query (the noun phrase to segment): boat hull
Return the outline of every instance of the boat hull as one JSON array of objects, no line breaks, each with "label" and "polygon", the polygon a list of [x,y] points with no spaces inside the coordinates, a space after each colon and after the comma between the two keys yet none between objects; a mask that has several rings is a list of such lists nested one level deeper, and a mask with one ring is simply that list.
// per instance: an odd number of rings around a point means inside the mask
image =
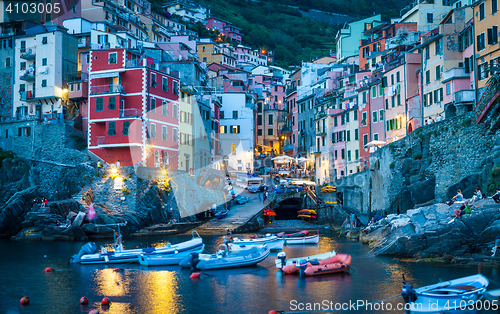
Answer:
[{"label": "boat hull", "polygon": [[179,265],[180,262],[191,253],[202,253],[206,245],[202,244],[200,246],[182,251],[178,251],[177,253],[173,252],[168,254],[141,254],[139,257],[139,263],[143,266],[166,266]]},{"label": "boat hull", "polygon": [[[278,250],[282,250],[285,244],[285,240],[283,239],[280,239],[266,243],[265,244],[270,251]],[[248,249],[252,247],[263,245],[264,244],[241,244],[229,243],[228,245],[232,251],[240,251]]]},{"label": "boat hull", "polygon": [[142,254],[172,254],[176,251],[184,251],[191,248],[198,248],[202,243],[202,238],[197,237],[187,241],[174,245],[155,248],[142,249],[124,250],[120,252],[112,251],[105,253],[86,254],[81,257],[80,264],[107,264],[130,263],[139,262],[139,256]]},{"label": "boat hull", "polygon": [[328,259],[318,261],[319,265],[314,265],[309,263],[304,272],[305,276],[312,276],[323,275],[327,274],[344,272],[350,269],[352,260],[352,256],[345,254],[337,254],[337,255]]},{"label": "boat hull", "polygon": [[228,243],[231,249],[238,250],[238,248],[244,248],[241,246],[248,246],[248,247],[265,244],[269,250],[282,250],[285,243],[285,239],[275,236],[268,236],[270,237],[251,239],[242,239],[234,238],[232,243]]},{"label": "boat hull", "polygon": [[319,234],[316,234],[318,235],[302,237],[286,238],[286,245],[291,245],[310,244],[318,244],[319,242]]},{"label": "boat hull", "polygon": [[283,261],[280,259],[276,259],[275,262],[276,267],[286,273],[290,274],[298,272],[298,267],[296,266],[300,261],[304,260],[307,261],[305,262],[322,260],[330,258],[336,255],[336,253],[333,249],[331,252],[328,252],[320,254],[310,256],[287,259],[286,259],[283,266]]},{"label": "boat hull", "polygon": [[409,307],[411,313],[435,313],[452,311],[471,306],[483,298],[483,295],[489,283],[488,279],[480,274],[461,278],[415,289],[416,298],[415,302],[410,302]]},{"label": "boat hull", "polygon": [[[254,247],[243,251],[232,253],[222,257],[215,254],[198,254],[199,261],[196,264],[195,268],[201,270],[209,270],[233,268],[251,266],[255,265],[265,259],[270,254],[270,250],[265,246],[258,247]],[[183,267],[192,267],[189,256],[180,261],[180,265]]]}]

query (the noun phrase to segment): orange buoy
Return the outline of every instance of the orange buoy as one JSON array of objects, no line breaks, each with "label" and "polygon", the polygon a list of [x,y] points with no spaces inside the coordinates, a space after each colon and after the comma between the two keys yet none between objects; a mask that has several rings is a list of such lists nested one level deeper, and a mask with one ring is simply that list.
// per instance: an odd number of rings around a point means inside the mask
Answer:
[{"label": "orange buoy", "polygon": [[88,314],[99,314],[99,311],[97,310],[91,310],[91,312],[90,310]]},{"label": "orange buoy", "polygon": [[51,267],[47,267],[46,269],[45,267],[45,272],[51,272],[53,269]]},{"label": "orange buoy", "polygon": [[110,298],[104,297],[101,302],[102,305],[108,305],[112,302],[108,299]]},{"label": "orange buoy", "polygon": [[23,296],[25,297],[21,298],[20,303],[22,305],[27,305],[29,304],[29,300],[27,296]]},{"label": "orange buoy", "polygon": [[277,311],[275,310],[271,310],[267,313],[270,314],[277,314]]},{"label": "orange buoy", "polygon": [[121,270],[118,268],[114,268],[114,269],[115,272],[119,272]]},{"label": "orange buoy", "polygon": [[203,272],[193,272],[190,276],[190,278],[199,278],[202,273]]},{"label": "orange buoy", "polygon": [[80,299],[80,304],[84,305],[88,304],[88,298],[84,296]]}]

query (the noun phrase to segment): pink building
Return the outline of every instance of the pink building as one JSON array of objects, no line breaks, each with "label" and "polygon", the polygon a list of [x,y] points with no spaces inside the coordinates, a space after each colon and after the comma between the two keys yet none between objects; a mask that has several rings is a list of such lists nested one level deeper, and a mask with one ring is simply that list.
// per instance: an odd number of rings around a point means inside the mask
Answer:
[{"label": "pink building", "polygon": [[210,30],[217,31],[223,36],[225,36],[238,43],[241,43],[242,38],[243,34],[242,35],[241,29],[233,25],[229,22],[212,16],[207,18],[205,23],[205,27]]},{"label": "pink building", "polygon": [[333,162],[334,166],[333,177],[338,179],[347,175],[346,148],[346,144],[345,140],[346,136],[346,128],[344,116],[344,109],[329,109],[328,114],[332,117],[333,121],[330,131],[332,135],[332,145],[331,149],[333,156]]}]

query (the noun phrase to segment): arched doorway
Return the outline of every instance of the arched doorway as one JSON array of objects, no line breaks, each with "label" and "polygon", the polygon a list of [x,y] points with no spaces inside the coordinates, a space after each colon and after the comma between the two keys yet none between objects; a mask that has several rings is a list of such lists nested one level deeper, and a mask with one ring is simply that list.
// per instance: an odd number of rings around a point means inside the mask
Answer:
[{"label": "arched doorway", "polygon": [[285,199],[279,203],[278,202],[278,206],[275,211],[276,215],[275,220],[293,220],[298,219],[297,216],[297,211],[301,210],[302,208],[302,202],[301,198],[295,197],[297,198],[289,198]]}]

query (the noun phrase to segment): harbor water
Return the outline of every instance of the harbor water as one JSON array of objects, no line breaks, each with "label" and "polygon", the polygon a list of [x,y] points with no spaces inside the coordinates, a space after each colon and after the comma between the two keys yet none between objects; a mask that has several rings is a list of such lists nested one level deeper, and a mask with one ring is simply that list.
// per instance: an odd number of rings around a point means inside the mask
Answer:
[{"label": "harbor water", "polygon": [[[370,256],[368,247],[360,243],[337,237],[337,233],[327,232],[321,234],[319,245],[287,246],[284,250],[289,258],[317,254],[332,250],[353,255],[352,268],[348,273],[301,278],[297,275],[284,275],[275,268],[274,261],[277,253],[273,252],[265,261],[253,267],[205,272],[200,279],[190,279],[190,271],[176,266],[160,267],[144,267],[138,264],[94,265],[68,264],[69,257],[78,252],[84,243],[78,242],[30,242],[0,241],[0,313],[14,314],[69,313],[87,313],[93,309],[99,309],[100,313],[126,314],[205,313],[267,313],[271,310],[293,311],[308,310],[313,313],[405,313],[397,309],[403,301],[399,298],[374,304],[368,303],[388,298],[400,293],[403,273],[409,283],[422,286],[478,273],[476,267],[447,265],[436,263],[418,263],[390,257]],[[187,240],[192,236],[181,235],[158,238],[125,238],[124,249],[165,245],[167,241],[176,243]],[[214,253],[223,237],[217,236],[203,236],[207,252]],[[500,271],[495,268],[483,268],[483,274],[494,281],[500,282]],[[95,244],[111,249],[111,240],[99,240]],[[103,297],[108,297],[112,302],[109,307],[102,308],[100,303]],[[26,306],[20,306],[20,299],[27,295],[31,303]],[[87,306],[80,305],[79,301],[84,295],[90,300]],[[474,310],[469,313],[496,313],[497,311]],[[490,283],[489,289],[499,289],[494,283]],[[45,272],[45,267],[51,267],[55,271]]]}]

